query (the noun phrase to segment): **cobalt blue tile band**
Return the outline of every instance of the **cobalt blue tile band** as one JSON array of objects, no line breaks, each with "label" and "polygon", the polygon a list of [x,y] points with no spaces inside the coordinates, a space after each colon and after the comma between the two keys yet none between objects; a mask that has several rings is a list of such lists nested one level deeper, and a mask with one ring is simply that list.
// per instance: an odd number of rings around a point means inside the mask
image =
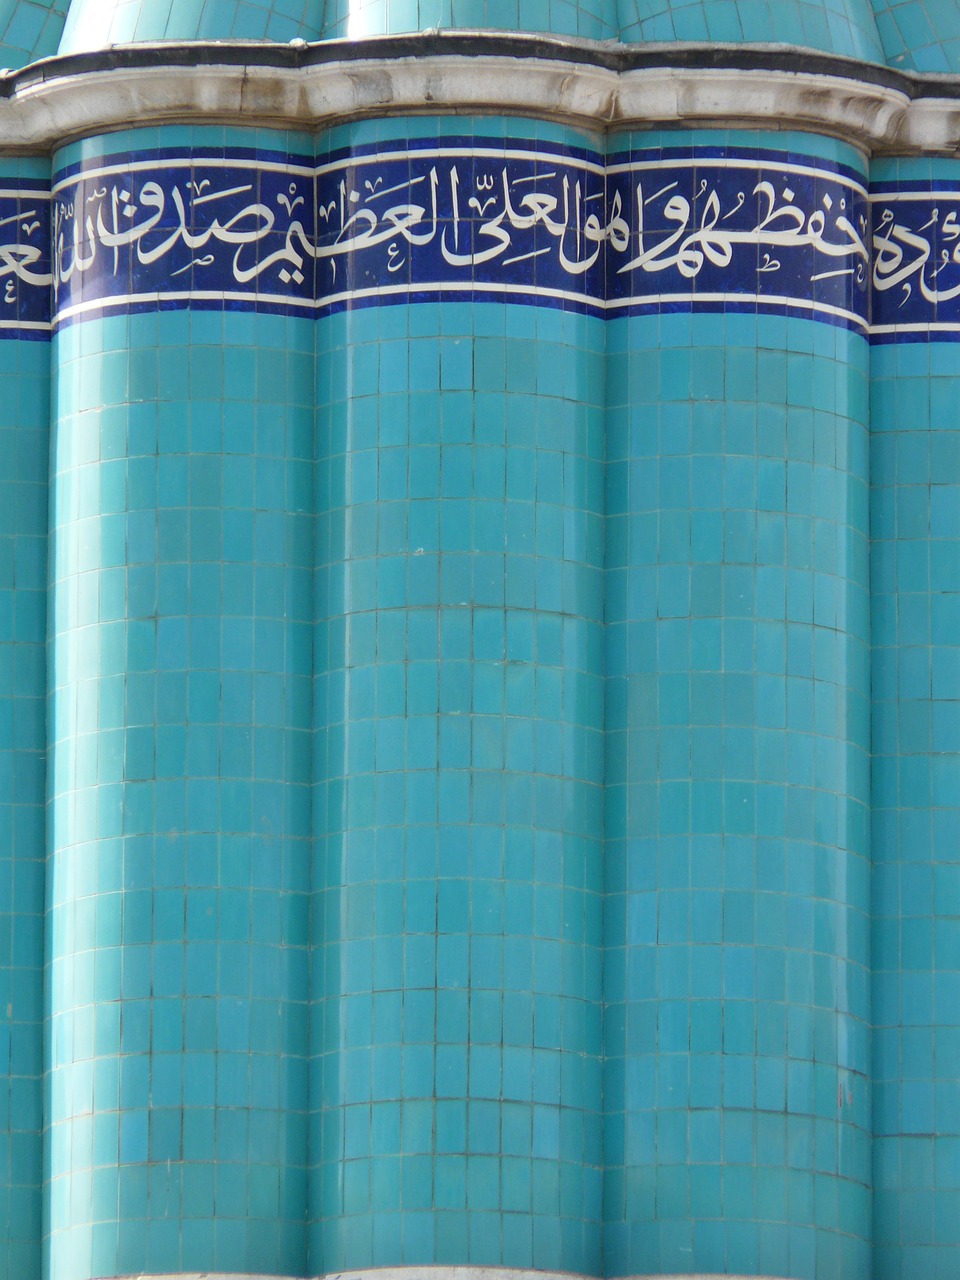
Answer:
[{"label": "cobalt blue tile band", "polygon": [[51,248],[50,212],[52,208],[49,179],[22,178],[13,182],[5,181],[0,189],[0,234],[4,242],[0,247],[0,336],[32,337],[47,338],[50,330]]},{"label": "cobalt blue tile band", "polygon": [[437,296],[520,298],[603,314],[684,306],[709,310],[795,310],[863,330],[867,322],[868,219],[864,186],[839,166],[795,161],[780,153],[738,155],[734,149],[685,156],[641,151],[606,164],[600,152],[588,157],[538,144],[492,143],[483,137],[335,157],[313,172],[300,161],[238,156],[132,155],[58,176],[54,190],[54,297],[58,325],[87,314],[168,305],[244,305],[301,314],[311,309],[326,312],[384,297]]},{"label": "cobalt blue tile band", "polygon": [[324,313],[385,298],[520,299],[606,315],[666,310],[793,312],[864,331],[869,321],[875,341],[930,331],[960,336],[960,254],[959,193],[944,184],[920,191],[887,184],[872,193],[873,235],[862,183],[844,165],[805,161],[778,151],[739,153],[733,148],[639,150],[609,158],[577,148],[551,149],[542,144],[496,143],[481,137],[432,146],[425,139],[377,153],[368,146],[313,167],[301,156],[265,155],[237,149],[217,154],[134,153],[72,167],[55,177],[52,233],[48,231],[48,198],[40,187],[0,194],[0,211],[18,233],[6,252],[4,329],[43,332],[47,320],[48,242],[53,238],[54,317],[58,325],[105,312],[184,307],[246,308],[290,314]]},{"label": "cobalt blue tile band", "polygon": [[877,340],[890,341],[920,332],[957,333],[960,326],[960,193],[956,181],[944,180],[877,182],[871,185],[873,231],[872,332]]}]

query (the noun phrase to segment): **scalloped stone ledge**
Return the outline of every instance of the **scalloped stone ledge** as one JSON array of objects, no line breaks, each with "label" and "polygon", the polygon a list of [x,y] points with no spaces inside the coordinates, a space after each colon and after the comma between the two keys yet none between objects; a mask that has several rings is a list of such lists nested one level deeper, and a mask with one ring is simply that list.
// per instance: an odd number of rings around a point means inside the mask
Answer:
[{"label": "scalloped stone ledge", "polygon": [[789,59],[772,50],[769,66],[757,66],[756,51],[740,65],[719,65],[705,53],[703,66],[692,65],[689,47],[673,66],[666,50],[659,65],[617,66],[617,49],[587,41],[499,39],[477,32],[472,42],[462,32],[447,53],[435,35],[405,38],[404,42],[354,42],[349,49],[324,46],[322,59],[283,60],[263,46],[205,45],[202,59],[187,58],[198,46],[164,45],[110,50],[100,66],[94,58],[50,59],[0,81],[0,151],[43,152],[70,140],[140,124],[202,122],[309,130],[383,114],[495,113],[553,120],[595,131],[663,126],[784,129],[810,131],[841,138],[871,155],[960,155],[960,77],[903,77],[848,60]]}]

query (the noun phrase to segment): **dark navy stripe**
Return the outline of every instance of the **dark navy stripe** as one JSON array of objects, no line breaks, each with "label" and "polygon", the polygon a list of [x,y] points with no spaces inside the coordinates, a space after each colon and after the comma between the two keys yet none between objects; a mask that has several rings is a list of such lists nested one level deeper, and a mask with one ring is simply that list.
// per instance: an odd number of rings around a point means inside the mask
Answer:
[{"label": "dark navy stripe", "polygon": [[678,310],[803,316],[863,332],[868,319],[891,332],[874,335],[877,341],[953,340],[951,325],[960,326],[960,192],[945,182],[878,183],[871,213],[861,192],[862,176],[848,166],[791,151],[737,146],[636,147],[604,157],[586,148],[518,138],[422,136],[339,148],[317,159],[260,148],[150,149],[88,159],[57,172],[54,263],[36,259],[33,280],[16,265],[6,284],[23,319],[44,321],[50,314],[49,291],[39,277],[52,273],[58,323],[134,311],[191,307],[315,316],[347,308],[414,300],[503,300],[613,317]]}]

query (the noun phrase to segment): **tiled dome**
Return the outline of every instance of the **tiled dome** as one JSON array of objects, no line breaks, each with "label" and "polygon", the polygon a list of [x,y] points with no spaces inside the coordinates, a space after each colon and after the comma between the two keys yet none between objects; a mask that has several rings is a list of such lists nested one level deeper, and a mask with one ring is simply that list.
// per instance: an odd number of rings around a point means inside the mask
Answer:
[{"label": "tiled dome", "polygon": [[100,49],[109,45],[163,40],[216,39],[248,39],[284,42],[296,38],[319,39],[322,0],[230,0],[72,0],[60,45],[60,53],[72,53]]},{"label": "tiled dome", "polygon": [[68,0],[0,0],[0,66],[12,69],[18,68],[38,59],[56,53],[65,18]]},{"label": "tiled dome", "polygon": [[[870,0],[671,0],[618,0],[620,39],[626,42],[674,41],[771,42],[791,44],[872,61],[884,61],[884,57]],[[957,0],[942,0],[955,8]]]},{"label": "tiled dome", "polygon": [[873,0],[877,24],[887,62],[900,69],[947,73],[960,71],[960,0]]},{"label": "tiled dome", "polygon": [[323,35],[328,38],[418,31],[434,28],[477,29],[538,32],[592,39],[615,39],[617,35],[616,0],[326,0]]}]

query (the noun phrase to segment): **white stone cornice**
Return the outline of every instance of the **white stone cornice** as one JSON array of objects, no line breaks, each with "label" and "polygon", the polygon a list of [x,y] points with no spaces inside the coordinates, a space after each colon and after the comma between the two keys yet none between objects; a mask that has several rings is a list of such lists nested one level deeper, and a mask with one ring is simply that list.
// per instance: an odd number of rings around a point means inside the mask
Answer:
[{"label": "white stone cornice", "polygon": [[323,54],[298,60],[285,46],[277,54],[266,46],[206,45],[201,58],[196,46],[129,47],[97,57],[53,59],[8,77],[6,96],[0,97],[0,151],[46,152],[69,140],[140,124],[203,122],[311,130],[370,116],[413,113],[490,113],[551,119],[593,131],[664,126],[793,128],[842,138],[869,154],[960,155],[960,78],[908,77],[849,60],[813,59],[772,51],[766,66],[755,49],[736,66],[734,50],[721,63],[706,54],[698,67],[688,48],[671,60],[669,50],[639,65],[622,46],[477,34],[474,39],[460,32],[456,42],[414,36],[395,43],[370,41],[349,47],[313,46]]},{"label": "white stone cornice", "polygon": [[902,118],[913,104],[902,90],[822,74],[768,70],[703,69],[698,71],[657,68],[621,72],[616,99],[618,126],[628,127],[650,122],[697,127],[753,127],[809,131],[841,137],[869,153],[876,150],[899,129]]}]

